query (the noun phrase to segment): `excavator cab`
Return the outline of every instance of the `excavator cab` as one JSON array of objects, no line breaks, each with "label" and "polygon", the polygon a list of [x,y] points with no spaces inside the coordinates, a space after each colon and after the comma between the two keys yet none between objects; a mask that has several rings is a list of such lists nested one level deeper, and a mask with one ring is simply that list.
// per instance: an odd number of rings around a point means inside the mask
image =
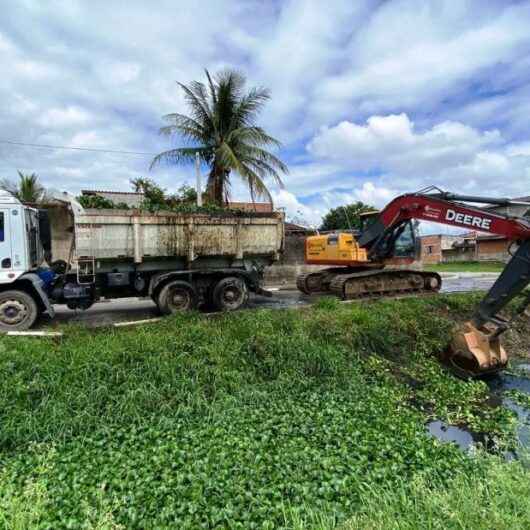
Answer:
[{"label": "excavator cab", "polygon": [[[379,251],[381,256],[385,256],[384,261],[385,264],[404,265],[408,265],[420,259],[421,251],[421,244],[419,230],[419,223],[415,220],[406,220],[386,235],[384,239],[380,242]],[[360,215],[361,223],[360,237],[376,223],[379,217],[379,212],[368,212]]]}]

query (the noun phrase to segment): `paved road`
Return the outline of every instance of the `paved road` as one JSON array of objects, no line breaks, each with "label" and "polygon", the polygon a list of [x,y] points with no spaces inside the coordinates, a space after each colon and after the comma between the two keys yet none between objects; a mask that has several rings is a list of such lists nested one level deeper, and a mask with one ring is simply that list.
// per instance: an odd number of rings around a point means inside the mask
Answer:
[{"label": "paved road", "polygon": [[[56,319],[52,322],[44,318],[39,327],[44,328],[53,327],[66,322],[78,322],[91,327],[108,325],[116,322],[133,321],[153,318],[158,316],[156,305],[149,299],[144,299],[128,298],[130,299],[115,300],[96,304],[86,311],[73,311],[63,306],[57,306],[57,312]],[[319,297],[309,297],[294,289],[282,290],[274,291],[273,298],[253,296],[249,303],[249,308],[253,309],[260,308],[285,308],[309,305]],[[447,292],[486,290],[493,284],[497,275],[487,274],[462,273],[444,276],[442,291]]]}]

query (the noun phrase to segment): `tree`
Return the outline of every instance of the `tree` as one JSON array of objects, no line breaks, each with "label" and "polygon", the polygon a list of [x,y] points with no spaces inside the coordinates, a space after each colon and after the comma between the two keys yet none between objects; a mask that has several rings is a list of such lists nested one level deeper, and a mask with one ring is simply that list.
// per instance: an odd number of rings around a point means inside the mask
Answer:
[{"label": "tree", "polygon": [[321,226],[321,230],[325,231],[330,230],[346,230],[351,228],[356,229],[360,229],[360,214],[362,213],[376,210],[376,208],[359,201],[352,204],[331,209],[324,217]]},{"label": "tree", "polygon": [[106,198],[99,195],[81,195],[77,197],[77,200],[83,208],[98,209],[128,209],[128,206],[124,204],[116,204],[111,200]]},{"label": "tree", "polygon": [[136,193],[143,193],[144,197],[142,207],[148,210],[171,210],[183,205],[192,205],[196,203],[197,197],[195,189],[184,184],[173,194],[167,195],[166,190],[162,188],[151,179],[140,177],[130,181]]},{"label": "tree", "polygon": [[4,189],[12,194],[22,202],[27,203],[40,203],[45,197],[45,188],[40,183],[37,174],[33,173],[29,174],[25,174],[18,170],[19,179],[18,183],[13,182],[8,179],[2,179],[0,182],[0,189]]},{"label": "tree", "polygon": [[248,187],[253,201],[257,197],[272,199],[265,183],[265,178],[272,178],[278,185],[284,186],[279,173],[287,173],[287,167],[280,159],[268,151],[267,147],[280,147],[280,142],[268,134],[260,127],[256,125],[256,119],[263,106],[270,98],[269,90],[262,88],[252,88],[248,92],[244,92],[245,77],[236,71],[228,70],[222,71],[213,78],[206,69],[207,84],[195,81],[187,85],[178,83],[183,92],[190,111],[190,116],[177,113],[168,114],[164,118],[168,124],[160,129],[160,133],[167,136],[177,135],[188,145],[163,152],[156,156],[151,163],[151,168],[162,162],[177,164],[194,162],[197,153],[201,160],[209,166],[209,173],[207,183],[207,194],[211,201],[221,206],[228,201],[230,188],[230,178],[232,173],[237,173]]},{"label": "tree", "polygon": [[143,206],[150,210],[154,210],[163,209],[166,205],[166,192],[152,180],[147,178],[139,177],[130,181],[133,188],[136,193],[143,193],[144,197],[143,202]]}]

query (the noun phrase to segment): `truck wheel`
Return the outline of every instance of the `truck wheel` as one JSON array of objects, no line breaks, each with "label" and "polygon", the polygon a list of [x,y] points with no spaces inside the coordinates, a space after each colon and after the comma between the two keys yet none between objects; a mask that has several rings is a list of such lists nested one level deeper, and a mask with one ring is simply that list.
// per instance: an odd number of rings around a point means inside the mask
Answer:
[{"label": "truck wheel", "polygon": [[227,277],[220,280],[215,286],[212,293],[212,301],[215,308],[222,311],[232,311],[238,309],[248,301],[249,293],[246,283],[241,279],[237,277]]},{"label": "truck wheel", "polygon": [[173,281],[166,284],[161,290],[157,298],[157,304],[161,313],[167,315],[193,309],[197,303],[197,295],[194,288],[190,283],[183,281]]},{"label": "truck wheel", "polygon": [[29,329],[35,322],[39,313],[37,305],[34,299],[27,292],[16,290],[0,292],[0,331],[23,331]]}]

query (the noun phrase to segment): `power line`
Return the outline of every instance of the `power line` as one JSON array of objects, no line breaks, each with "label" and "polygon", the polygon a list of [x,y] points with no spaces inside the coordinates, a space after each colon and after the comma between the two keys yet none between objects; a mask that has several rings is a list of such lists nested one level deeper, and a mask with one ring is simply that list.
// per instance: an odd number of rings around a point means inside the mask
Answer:
[{"label": "power line", "polygon": [[36,148],[57,149],[82,151],[97,152],[119,154],[137,155],[144,156],[154,156],[158,153],[138,152],[134,151],[116,150],[96,148],[66,146],[30,143],[10,141],[11,140],[0,140],[0,143],[18,146]]}]

